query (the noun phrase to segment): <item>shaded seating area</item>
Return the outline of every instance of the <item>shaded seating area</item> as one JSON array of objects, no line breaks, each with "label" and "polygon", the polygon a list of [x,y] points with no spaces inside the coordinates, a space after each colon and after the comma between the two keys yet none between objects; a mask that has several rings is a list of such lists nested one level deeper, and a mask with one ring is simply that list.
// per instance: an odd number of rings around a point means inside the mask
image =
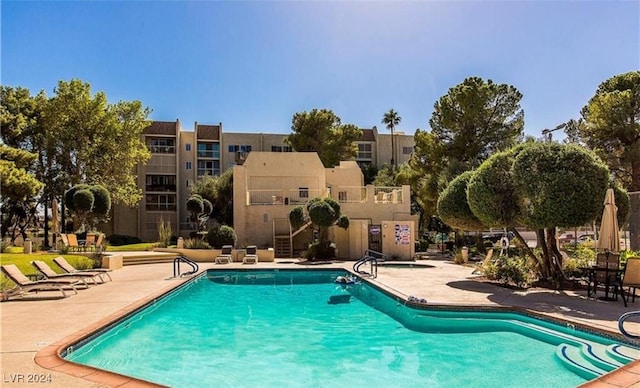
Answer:
[{"label": "shaded seating area", "polygon": [[64,273],[60,274],[55,272],[48,264],[43,261],[39,260],[35,260],[30,263],[37,269],[37,271],[40,273],[47,279],[74,279],[82,282],[85,287],[88,288],[90,284],[97,285],[99,279],[101,283],[105,283],[100,273],[95,272],[77,273],[69,274],[71,273]]},{"label": "shaded seating area", "polygon": [[258,264],[257,247],[256,245],[251,245],[246,247],[246,254],[243,258],[243,264]]},{"label": "shaded seating area", "polygon": [[215,262],[217,264],[227,264],[232,263],[233,259],[232,257],[232,253],[233,247],[230,245],[224,245],[221,250],[221,254],[216,257]]},{"label": "shaded seating area", "polygon": [[[109,273],[113,269],[98,268],[87,270],[77,269],[72,265],[62,256],[57,256],[53,260],[65,273],[72,274],[79,274],[81,275],[87,273],[96,273],[102,276],[106,276],[110,281],[113,281]],[[104,283],[104,278],[102,278],[102,279]]]},{"label": "shaded seating area", "polygon": [[22,296],[27,293],[45,291],[60,291],[65,298],[68,296],[65,291],[65,289],[69,289],[73,291],[77,294],[76,286],[79,284],[79,280],[67,279],[52,279],[31,281],[15,264],[1,265],[1,269],[4,275],[8,277],[16,286],[4,293],[4,297],[8,299],[14,296]]}]

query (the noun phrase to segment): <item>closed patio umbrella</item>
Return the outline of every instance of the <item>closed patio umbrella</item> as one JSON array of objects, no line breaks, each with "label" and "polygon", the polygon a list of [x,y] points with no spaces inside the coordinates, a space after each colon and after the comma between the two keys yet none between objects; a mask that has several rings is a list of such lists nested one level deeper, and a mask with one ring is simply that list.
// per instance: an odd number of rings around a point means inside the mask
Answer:
[{"label": "closed patio umbrella", "polygon": [[613,189],[608,189],[605,196],[604,206],[599,237],[596,243],[596,248],[612,252],[620,252],[620,237],[617,216],[617,207],[615,204],[615,198]]}]

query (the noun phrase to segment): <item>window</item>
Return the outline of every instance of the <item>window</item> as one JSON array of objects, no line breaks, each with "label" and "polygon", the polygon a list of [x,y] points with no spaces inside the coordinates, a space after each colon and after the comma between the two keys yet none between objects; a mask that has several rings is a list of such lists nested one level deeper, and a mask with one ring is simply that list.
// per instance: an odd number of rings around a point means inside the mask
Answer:
[{"label": "window", "polygon": [[302,198],[308,198],[309,196],[309,191],[308,187],[300,187],[299,190],[299,197]]},{"label": "window", "polygon": [[191,145],[192,144],[188,143],[185,145],[186,151],[191,151]]},{"label": "window", "polygon": [[410,155],[413,151],[413,147],[402,147],[402,151],[404,155]]},{"label": "window", "polygon": [[210,158],[219,159],[220,157],[220,147],[219,143],[198,143],[198,154],[197,152],[198,157]]},{"label": "window", "polygon": [[148,192],[151,191],[169,191],[176,192],[176,177],[172,175],[147,175],[146,178],[145,190]]},{"label": "window", "polygon": [[186,163],[185,169],[187,170],[191,170],[192,168],[192,162],[188,161]]},{"label": "window", "polygon": [[289,146],[272,146],[271,148],[271,152],[292,152],[292,148]]},{"label": "window", "polygon": [[146,198],[146,210],[151,211],[176,211],[176,194],[147,194],[145,198]]},{"label": "window", "polygon": [[207,175],[214,176],[220,176],[220,161],[216,160],[199,160],[198,163],[197,175],[199,177]]},{"label": "window", "polygon": [[147,145],[152,153],[162,153],[171,154],[175,153],[175,139],[169,138],[147,138]]},{"label": "window", "polygon": [[372,147],[371,143],[359,143],[358,146],[358,150],[357,159],[372,159]]},{"label": "window", "polygon": [[339,191],[338,194],[338,200],[342,202],[346,202],[347,200],[347,192],[345,191]]},{"label": "window", "polygon": [[228,148],[228,152],[230,152],[234,153],[239,151],[246,152],[250,152],[252,148],[252,146],[250,145],[229,145]]}]

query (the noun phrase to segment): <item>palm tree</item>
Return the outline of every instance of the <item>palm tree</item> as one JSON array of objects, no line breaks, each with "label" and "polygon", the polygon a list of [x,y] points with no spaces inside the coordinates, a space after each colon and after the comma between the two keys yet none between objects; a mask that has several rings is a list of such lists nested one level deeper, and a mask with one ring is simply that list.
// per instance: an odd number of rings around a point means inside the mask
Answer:
[{"label": "palm tree", "polygon": [[394,109],[390,109],[389,111],[384,114],[382,121],[383,124],[385,124],[387,129],[390,129],[391,133],[391,146],[392,150],[391,155],[391,171],[393,172],[396,166],[395,154],[394,137],[394,132],[395,126],[399,124],[401,120],[401,118],[398,114]]}]

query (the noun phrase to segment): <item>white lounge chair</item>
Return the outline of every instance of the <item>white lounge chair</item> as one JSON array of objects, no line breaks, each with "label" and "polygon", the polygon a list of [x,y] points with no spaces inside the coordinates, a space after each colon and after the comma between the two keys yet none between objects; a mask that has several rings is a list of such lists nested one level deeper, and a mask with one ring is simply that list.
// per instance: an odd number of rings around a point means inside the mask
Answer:
[{"label": "white lounge chair", "polygon": [[221,250],[221,254],[216,257],[215,262],[217,264],[227,264],[232,263],[233,259],[232,258],[232,251],[233,247],[230,245],[224,245]]},{"label": "white lounge chair", "polygon": [[243,264],[257,264],[258,262],[257,249],[256,245],[246,246],[246,254],[243,259]]}]

